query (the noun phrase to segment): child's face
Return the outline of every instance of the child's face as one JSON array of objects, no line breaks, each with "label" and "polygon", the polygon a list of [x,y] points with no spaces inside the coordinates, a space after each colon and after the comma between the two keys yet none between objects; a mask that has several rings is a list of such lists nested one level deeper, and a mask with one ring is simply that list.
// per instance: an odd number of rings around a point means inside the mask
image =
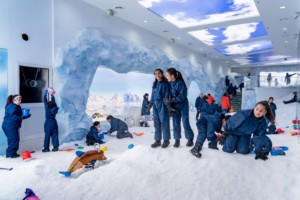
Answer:
[{"label": "child's face", "polygon": [[168,82],[175,81],[176,80],[174,75],[172,75],[168,72],[166,72],[166,77],[168,81]]},{"label": "child's face", "polygon": [[15,98],[13,101],[14,104],[19,105],[21,104],[21,98]]},{"label": "child's face", "polygon": [[101,128],[100,124],[94,127],[98,128],[96,129],[100,129]]},{"label": "child's face", "polygon": [[156,80],[161,81],[163,76],[163,74],[158,70],[155,71],[155,76]]},{"label": "child's face", "polygon": [[110,123],[111,121],[111,119],[106,120]]},{"label": "child's face", "polygon": [[269,102],[270,104],[273,103],[273,99],[269,99]]},{"label": "child's face", "polygon": [[259,104],[254,108],[254,114],[256,118],[259,118],[265,116],[266,112],[266,109],[263,105]]}]

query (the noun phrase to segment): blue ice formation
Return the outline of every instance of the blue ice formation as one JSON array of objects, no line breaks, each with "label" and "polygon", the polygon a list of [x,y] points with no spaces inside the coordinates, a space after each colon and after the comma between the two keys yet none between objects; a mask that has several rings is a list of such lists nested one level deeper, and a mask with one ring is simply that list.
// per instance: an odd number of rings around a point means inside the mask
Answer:
[{"label": "blue ice formation", "polygon": [[195,81],[200,90],[204,92],[210,92],[218,97],[222,90],[217,83],[212,83],[203,69],[202,63],[193,63],[187,58],[183,58],[176,60],[172,60],[163,52],[154,46],[148,49],[131,43],[122,38],[112,36],[102,32],[96,28],[86,28],[80,32],[70,45],[63,50],[58,50],[57,61],[58,63],[54,71],[54,85],[59,95],[58,102],[61,108],[58,117],[61,139],[66,142],[82,139],[86,134],[93,120],[85,113],[87,101],[89,94],[89,89],[92,83],[95,72],[98,67],[107,67],[119,73],[126,73],[131,71],[135,71],[152,74],[155,68],[160,68],[165,69],[172,66],[181,71],[188,85],[193,81]]}]

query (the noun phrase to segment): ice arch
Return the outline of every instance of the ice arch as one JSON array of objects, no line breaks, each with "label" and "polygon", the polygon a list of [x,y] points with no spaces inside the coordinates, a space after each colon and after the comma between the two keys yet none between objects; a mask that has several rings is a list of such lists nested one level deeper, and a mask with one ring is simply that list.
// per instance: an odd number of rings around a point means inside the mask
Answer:
[{"label": "ice arch", "polygon": [[192,63],[189,59],[185,58],[177,60],[172,60],[163,52],[154,46],[149,49],[132,44],[122,38],[116,37],[106,34],[95,28],[86,28],[80,32],[70,45],[66,49],[59,51],[57,60],[60,63],[56,65],[54,72],[54,85],[60,95],[58,101],[60,105],[60,113],[58,117],[61,135],[65,142],[70,141],[78,140],[83,138],[88,130],[91,123],[90,117],[86,115],[85,110],[91,84],[97,68],[103,66],[109,67],[119,73],[125,73],[131,71],[137,71],[145,73],[153,73],[153,70],[158,67],[164,69],[168,67],[173,66],[182,72],[189,86],[193,80],[197,84],[200,89],[204,88],[208,91],[214,91],[214,84],[208,78],[200,63]]}]

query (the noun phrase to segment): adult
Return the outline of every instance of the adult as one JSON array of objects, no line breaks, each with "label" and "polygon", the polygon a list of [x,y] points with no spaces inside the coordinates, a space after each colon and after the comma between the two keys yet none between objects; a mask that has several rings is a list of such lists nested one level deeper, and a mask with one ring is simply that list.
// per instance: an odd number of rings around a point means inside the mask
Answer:
[{"label": "adult", "polygon": [[229,111],[231,107],[230,100],[228,96],[228,94],[229,93],[225,92],[222,97],[221,100],[222,113],[224,114],[229,113]]},{"label": "adult", "polygon": [[201,112],[201,110],[202,104],[204,100],[203,101],[204,94],[201,92],[198,97],[197,97],[195,102],[195,106],[197,110],[196,117],[196,121],[197,121]]},{"label": "adult", "polygon": [[[169,98],[170,94],[170,90],[168,81],[165,77],[163,73],[163,70],[159,69],[154,70],[155,80],[153,83],[150,105],[152,105],[153,111],[153,116],[155,132],[154,135],[155,142],[150,147],[155,148],[161,146],[162,148],[166,148],[170,144],[169,139],[170,141],[170,120],[168,106],[163,102],[164,98]],[[161,141],[163,137],[163,144],[161,144]]]},{"label": "adult", "polygon": [[[232,153],[235,151],[241,154],[250,154],[250,148],[249,150],[251,135],[253,134],[254,139],[259,141],[258,143],[262,144],[267,141],[264,140],[266,132],[267,126],[265,121],[265,117],[272,123],[274,123],[274,119],[267,101],[263,101],[257,103],[254,109],[244,110],[240,110],[229,119],[226,124],[224,128],[224,132],[218,139],[220,144],[223,145],[223,151],[228,153]],[[255,147],[256,151],[256,158],[264,160],[268,159],[266,154],[258,147]]]},{"label": "adult", "polygon": [[127,124],[123,121],[119,119],[115,118],[111,115],[110,114],[107,118],[107,121],[110,123],[111,127],[107,133],[109,135],[111,135],[111,133],[117,131],[116,137],[118,138],[116,139],[121,139],[129,137],[129,138],[133,138],[132,134],[129,132]]},{"label": "adult", "polygon": [[229,94],[230,100],[232,97],[234,88],[233,87],[232,83],[230,83],[229,88],[228,86],[227,93]]},{"label": "adult", "polygon": [[272,80],[272,76],[271,73],[268,73],[267,80],[269,88],[271,85]]},{"label": "adult", "polygon": [[290,73],[286,73],[285,79],[286,85],[289,85],[291,81],[291,77],[297,73],[289,74]]},{"label": "adult", "polygon": [[233,87],[233,97],[236,97],[238,87],[235,85]]},{"label": "adult", "polygon": [[244,82],[243,82],[239,84],[239,88],[241,93],[242,93],[242,89],[244,88]]},{"label": "adult", "polygon": [[209,104],[210,105],[215,102],[215,100],[211,94],[209,92],[207,96],[207,101]]},{"label": "adult", "polygon": [[185,136],[188,141],[186,145],[189,146],[193,146],[194,133],[193,132],[190,125],[189,120],[189,102],[187,96],[187,87],[181,74],[181,73],[174,68],[168,68],[167,71],[166,76],[170,84],[170,88],[171,96],[170,102],[173,103],[175,110],[173,118],[173,122],[174,136],[175,142],[174,147],[178,148],[180,146],[181,130],[181,118],[182,120],[183,126],[184,128]]},{"label": "adult", "polygon": [[225,86],[228,87],[230,83],[230,81],[227,75],[225,78]]},{"label": "adult", "polygon": [[6,102],[5,109],[5,114],[2,126],[3,131],[7,138],[8,148],[7,146],[6,153],[6,158],[16,158],[20,156],[17,152],[19,148],[20,137],[19,134],[19,130],[21,126],[22,122],[22,120],[30,117],[32,115],[24,116],[22,114],[22,110],[20,105],[22,100],[22,96],[15,94],[17,95],[9,95]]},{"label": "adult", "polygon": [[148,108],[150,103],[149,99],[149,95],[150,94],[146,93],[143,95],[143,99],[142,106],[141,115],[143,118],[143,124],[145,127],[149,127],[148,121],[149,122],[150,120],[150,110]]},{"label": "adult", "polygon": [[[292,99],[287,101],[283,101],[284,104],[287,104],[297,102],[297,92],[293,92],[293,96],[294,95]],[[300,102],[299,100],[298,102]]]},{"label": "adult", "polygon": [[274,98],[273,97],[269,97],[268,103],[273,115],[274,119],[276,118],[276,111],[277,107],[275,103],[274,102]]}]

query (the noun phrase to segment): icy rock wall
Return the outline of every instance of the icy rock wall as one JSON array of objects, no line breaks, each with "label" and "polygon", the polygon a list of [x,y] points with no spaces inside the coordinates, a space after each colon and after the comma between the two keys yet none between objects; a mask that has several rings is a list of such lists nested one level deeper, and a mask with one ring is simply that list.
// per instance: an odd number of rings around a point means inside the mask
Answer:
[{"label": "icy rock wall", "polygon": [[145,73],[153,73],[154,68],[160,68],[165,69],[172,66],[181,71],[188,85],[194,80],[202,91],[214,93],[220,92],[217,83],[212,83],[203,68],[202,64],[198,63],[193,63],[187,58],[183,58],[176,60],[172,60],[159,49],[155,47],[146,48],[132,44],[122,38],[116,37],[106,34],[95,28],[87,28],[79,32],[76,37],[66,48],[58,50],[54,72],[54,86],[59,94],[57,100],[60,107],[58,118],[60,133],[61,138],[63,142],[67,142],[82,139],[86,134],[93,120],[85,113],[87,101],[89,94],[89,89],[92,83],[95,72],[98,67],[107,67],[112,69],[119,73],[125,73],[131,71],[137,71]]}]

